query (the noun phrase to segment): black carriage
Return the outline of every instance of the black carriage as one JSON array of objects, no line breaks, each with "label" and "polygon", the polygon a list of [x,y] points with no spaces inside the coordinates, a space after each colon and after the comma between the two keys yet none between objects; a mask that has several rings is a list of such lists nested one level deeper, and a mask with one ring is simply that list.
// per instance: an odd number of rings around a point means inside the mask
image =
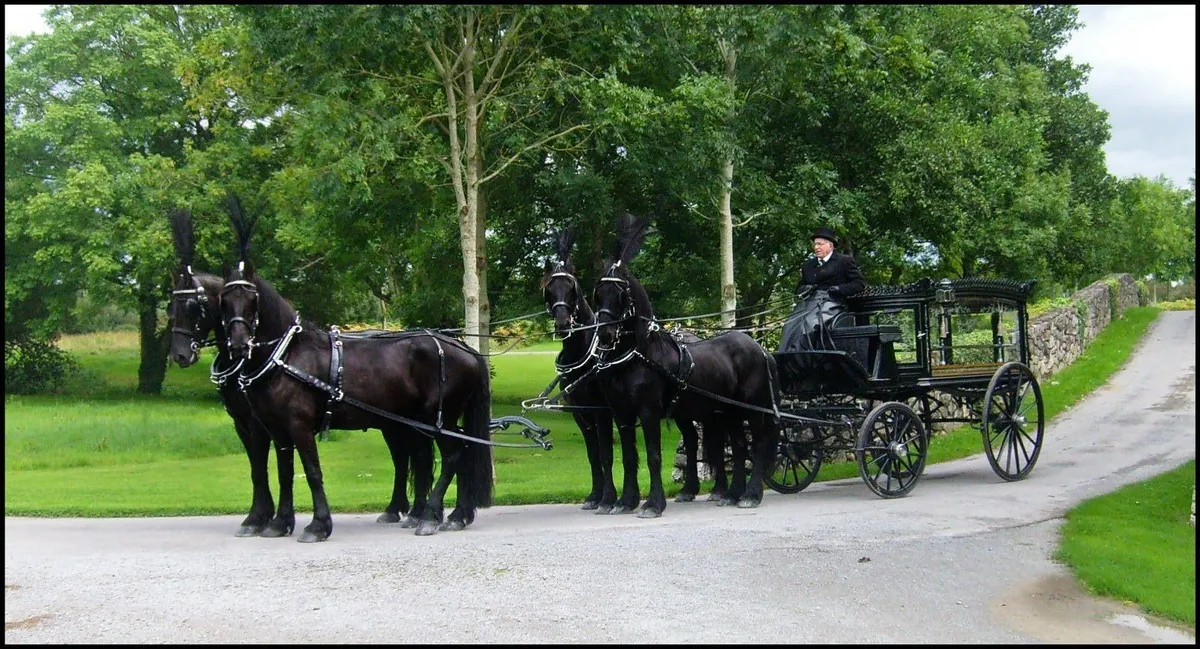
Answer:
[{"label": "black carriage", "polygon": [[1040,454],[1044,430],[1044,409],[1039,384],[1030,368],[1027,335],[1027,305],[1035,283],[973,278],[935,282],[927,279],[905,286],[873,286],[847,300],[848,309],[818,341],[801,351],[775,354],[781,379],[781,438],[775,470],[764,479],[774,491],[796,494],[812,483],[824,461],[853,452],[862,479],[875,494],[887,498],[905,496],[915,487],[925,467],[931,431],[936,424],[972,424],[980,429],[987,457],[995,473],[1008,482],[1028,476]]}]

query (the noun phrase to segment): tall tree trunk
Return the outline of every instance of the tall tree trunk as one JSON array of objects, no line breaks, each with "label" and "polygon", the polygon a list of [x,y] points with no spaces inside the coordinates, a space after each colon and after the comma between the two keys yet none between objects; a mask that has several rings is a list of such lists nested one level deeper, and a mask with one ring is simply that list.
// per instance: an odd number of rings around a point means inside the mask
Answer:
[{"label": "tall tree trunk", "polygon": [[[737,303],[736,286],[734,281],[733,228],[731,202],[734,163],[731,152],[722,163],[722,182],[720,208],[720,245],[721,269],[720,288],[722,317],[722,327],[731,328],[735,326]],[[731,93],[736,89],[736,50],[731,43],[719,38],[718,45],[724,58],[726,79]]]},{"label": "tall tree trunk", "polygon": [[141,289],[139,296],[139,335],[140,357],[137,392],[143,394],[161,394],[166,370],[169,338],[167,332],[158,330],[157,319],[158,301],[151,285]]},{"label": "tall tree trunk", "polygon": [[[476,270],[480,287],[479,300],[479,320],[481,333],[485,336],[480,339],[479,351],[485,354],[489,353],[490,347],[490,301],[487,290],[488,284],[488,268],[486,246],[487,213],[488,205],[487,191],[481,187],[478,193],[477,203],[476,238]],[[478,156],[482,159],[482,153]]]}]

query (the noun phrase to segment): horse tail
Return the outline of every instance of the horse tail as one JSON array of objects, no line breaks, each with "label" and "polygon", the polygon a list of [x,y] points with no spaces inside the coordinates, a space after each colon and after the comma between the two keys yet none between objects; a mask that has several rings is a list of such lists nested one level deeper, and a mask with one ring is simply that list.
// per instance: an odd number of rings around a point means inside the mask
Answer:
[{"label": "horse tail", "polygon": [[[780,418],[774,414],[764,414],[763,417],[766,424],[766,442],[767,457],[765,458],[764,475],[773,473],[778,456],[777,449],[782,435]],[[770,389],[771,407],[777,413],[781,398],[781,386],[778,369],[778,365],[776,359],[764,349],[764,355],[768,371]]]},{"label": "horse tail", "polygon": [[[464,468],[460,485],[465,500],[476,507],[490,507],[493,503],[493,461],[491,445],[485,443],[467,442],[464,452]],[[480,381],[468,402],[464,415],[463,433],[471,437],[490,442],[490,374],[486,357],[477,354],[476,358],[481,376]]]}]

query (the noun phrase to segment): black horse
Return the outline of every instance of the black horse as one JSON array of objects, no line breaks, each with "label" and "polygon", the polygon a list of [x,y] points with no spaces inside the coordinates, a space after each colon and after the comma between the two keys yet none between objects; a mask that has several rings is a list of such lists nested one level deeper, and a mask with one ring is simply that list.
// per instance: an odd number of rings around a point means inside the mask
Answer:
[{"label": "black horse", "polygon": [[[707,449],[723,449],[725,438],[730,440],[733,451],[733,477],[721,504],[737,503],[738,507],[755,507],[761,502],[763,490],[762,476],[770,471],[779,435],[777,411],[779,380],[774,359],[753,338],[741,331],[728,332],[699,342],[685,343],[661,329],[645,289],[627,267],[644,240],[647,223],[626,214],[621,221],[616,254],[606,261],[606,270],[595,287],[593,303],[596,308],[602,385],[620,429],[632,429],[637,422],[641,422],[651,483],[649,495],[638,516],[660,517],[666,505],[661,473],[661,421],[665,418],[704,422]],[[746,445],[742,435],[729,433],[741,430],[743,421],[749,421],[753,448],[753,461],[748,483],[745,469]]]},{"label": "black horse", "polygon": [[[195,248],[194,229],[191,214],[185,210],[174,210],[171,215],[171,223],[180,267],[168,312],[171,335],[168,356],[184,369],[197,362],[201,347],[215,345],[218,350],[210,370],[210,379],[216,384],[226,411],[233,420],[250,462],[253,490],[251,510],[235,534],[239,537],[253,536],[276,537],[290,535],[295,527],[293,496],[294,466],[294,449],[288,440],[274,440],[280,488],[279,508],[272,518],[273,504],[267,471],[272,436],[252,413],[248,402],[237,381],[241,366],[231,358],[220,318],[219,297],[224,281],[220,276],[193,272]],[[415,527],[424,509],[428,491],[433,481],[432,442],[425,437],[412,437],[385,430],[384,436],[394,463],[395,475],[392,497],[378,523],[401,523],[401,527]],[[415,499],[411,507],[406,493],[410,461],[414,473]]]},{"label": "black horse", "polygon": [[252,488],[252,503],[248,514],[234,535],[239,537],[256,536],[277,537],[291,535],[295,525],[293,500],[294,455],[291,445],[276,443],[275,448],[280,490],[279,506],[277,511],[271,494],[268,473],[268,457],[272,440],[269,434],[252,416],[245,398],[237,386],[236,375],[240,368],[229,356],[219,318],[219,293],[225,281],[219,276],[193,272],[195,241],[191,214],[184,210],[174,210],[170,216],[174,243],[180,265],[168,313],[168,321],[171,331],[169,357],[182,368],[191,367],[199,358],[199,349],[214,344],[218,347],[210,373],[250,461]]},{"label": "black horse", "polygon": [[[337,429],[381,429],[386,437],[433,435],[442,456],[442,469],[418,523],[416,534],[422,536],[445,530],[461,530],[474,521],[476,509],[491,506],[493,485],[490,440],[490,387],[487,360],[453,337],[422,330],[341,339],[337,332],[326,331],[300,320],[298,313],[266,280],[256,274],[248,256],[251,225],[235,198],[230,200],[230,213],[242,257],[237,266],[226,271],[220,302],[222,324],[229,337],[229,352],[233,359],[244,361],[239,379],[253,412],[275,436],[291,441],[299,453],[313,498],[314,517],[298,540],[303,542],[324,541],[333,531],[314,434],[325,427]],[[456,508],[443,521],[443,502],[451,480],[458,476]]]},{"label": "black horse", "polygon": [[[592,490],[584,501],[583,510],[597,509],[597,513],[629,513],[640,503],[638,480],[638,455],[635,430],[628,427],[622,437],[623,485],[621,498],[616,498],[613,474],[613,454],[612,413],[596,375],[596,337],[595,316],[582,292],[571,257],[574,234],[569,228],[554,234],[556,260],[546,263],[542,287],[547,312],[554,318],[556,333],[564,344],[554,364],[565,401],[584,437],[592,480]],[[684,484],[675,501],[693,501],[700,488],[697,466],[698,433],[692,420],[676,419],[684,440],[686,461]],[[724,462],[712,460],[722,458],[722,438],[715,429],[706,438],[706,458],[715,478],[713,497],[720,500],[727,490]],[[678,335],[686,344],[701,340],[691,332],[680,331]]]}]

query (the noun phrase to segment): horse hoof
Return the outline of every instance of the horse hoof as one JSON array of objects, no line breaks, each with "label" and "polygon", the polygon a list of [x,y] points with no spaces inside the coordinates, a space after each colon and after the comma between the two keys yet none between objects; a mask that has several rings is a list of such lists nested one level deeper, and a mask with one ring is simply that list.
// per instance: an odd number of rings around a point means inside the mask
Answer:
[{"label": "horse hoof", "polygon": [[265,538],[278,538],[290,535],[292,532],[292,528],[284,523],[272,521],[262,532],[261,536]]},{"label": "horse hoof", "polygon": [[242,538],[258,536],[262,535],[264,531],[264,527],[262,526],[242,525],[235,533],[235,537]]},{"label": "horse hoof", "polygon": [[716,503],[721,507],[734,505],[738,502],[731,498],[724,497]]},{"label": "horse hoof", "polygon": [[399,527],[406,529],[416,528],[420,521],[420,519],[412,516],[408,516],[399,523]]},{"label": "horse hoof", "polygon": [[582,510],[593,510],[598,509],[599,505],[598,501],[588,500],[584,501],[581,507]]},{"label": "horse hoof", "polygon": [[721,492],[717,492],[713,491],[708,497],[708,501],[713,502],[718,502],[724,499],[724,494]]},{"label": "horse hoof", "polygon": [[466,526],[462,521],[454,520],[449,520],[439,526],[437,530],[444,531],[460,531],[464,530]]},{"label": "horse hoof", "polygon": [[421,521],[416,530],[415,535],[418,536],[429,536],[437,533],[439,525],[435,522],[431,521]]},{"label": "horse hoof", "polygon": [[296,540],[301,543],[310,543],[323,542],[328,538],[327,535],[318,534],[307,530]]},{"label": "horse hoof", "polygon": [[633,508],[627,505],[618,505],[613,507],[610,513],[614,515],[627,514],[632,512]]},{"label": "horse hoof", "polygon": [[689,493],[680,492],[675,498],[675,502],[693,502],[695,499],[695,494]]},{"label": "horse hoof", "polygon": [[741,509],[746,509],[755,508],[759,506],[760,502],[749,498],[740,500],[737,504],[737,507]]},{"label": "horse hoof", "polygon": [[654,518],[659,518],[663,513],[653,508],[646,507],[642,509],[638,512],[638,517],[643,519]]},{"label": "horse hoof", "polygon": [[594,513],[600,515],[610,515],[613,511],[613,505],[598,505]]}]

